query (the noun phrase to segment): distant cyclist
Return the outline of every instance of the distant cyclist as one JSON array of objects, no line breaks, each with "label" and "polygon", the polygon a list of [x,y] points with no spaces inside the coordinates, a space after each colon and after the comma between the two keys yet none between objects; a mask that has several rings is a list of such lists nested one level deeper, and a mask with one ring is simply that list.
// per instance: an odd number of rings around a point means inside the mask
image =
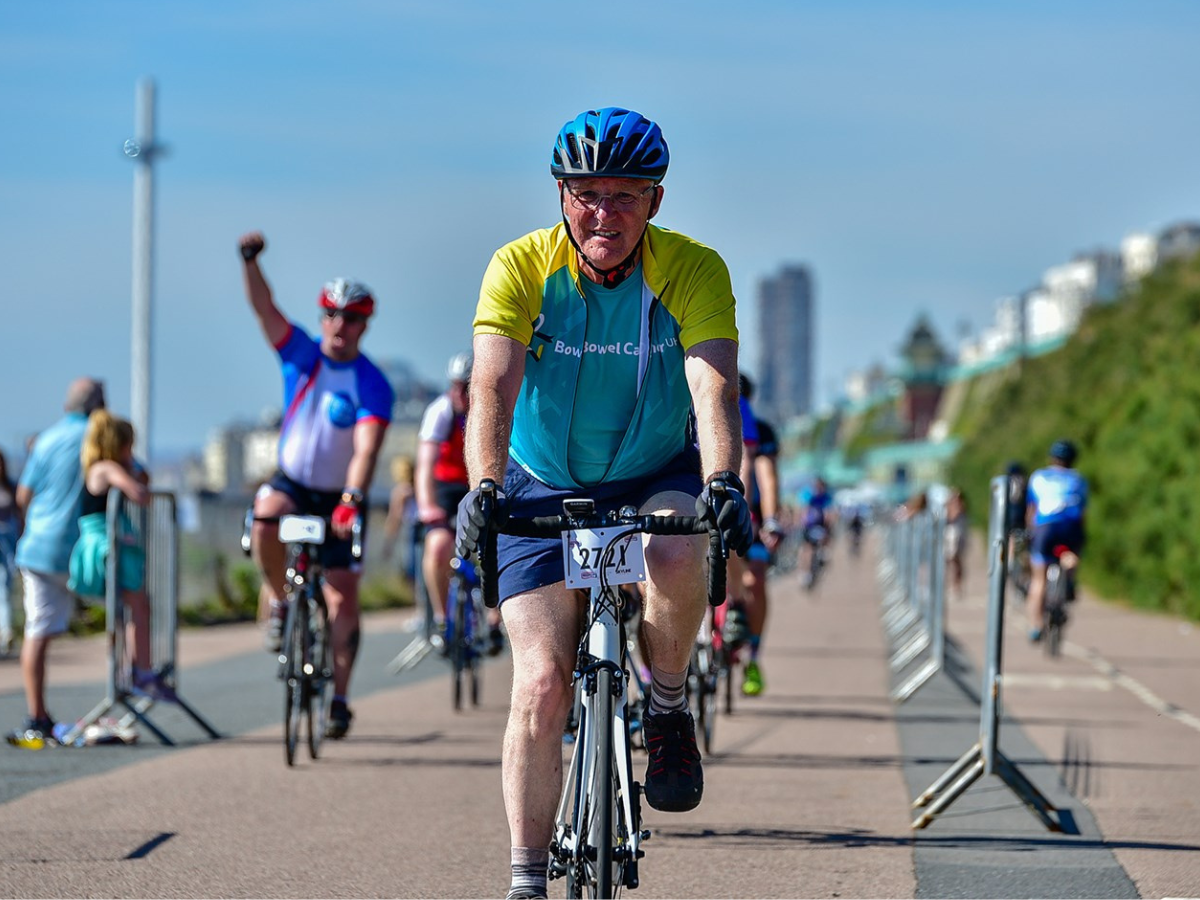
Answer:
[{"label": "distant cyclist", "polygon": [[1030,545],[1031,579],[1027,602],[1027,613],[1030,625],[1029,638],[1035,643],[1041,640],[1047,567],[1054,560],[1056,547],[1066,547],[1069,552],[1062,557],[1061,564],[1069,584],[1073,581],[1085,540],[1085,517],[1088,494],[1087,482],[1073,466],[1077,456],[1077,447],[1070,440],[1057,440],[1051,447],[1049,453],[1051,465],[1034,471],[1029,477],[1027,489],[1027,520],[1031,533]]},{"label": "distant cyclist", "polygon": [[[470,490],[464,454],[464,439],[473,357],[471,352],[463,352],[451,357],[447,369],[448,389],[426,407],[419,431],[415,484],[419,520],[424,530],[423,576],[435,619],[432,633],[437,641],[442,637],[451,572],[450,562],[454,554],[454,519],[459,504]],[[497,654],[503,646],[498,615],[492,614],[490,625],[490,651]]]},{"label": "distant cyclist", "polygon": [[[334,650],[334,695],[325,736],[341,739],[348,731],[352,715],[347,702],[350,678],[360,639],[358,592],[361,564],[351,559],[352,529],[357,518],[366,521],[367,497],[386,430],[391,420],[394,392],[383,374],[359,349],[376,301],[365,285],[341,279],[326,284],[317,299],[322,313],[320,339],[315,339],[279,311],[257,259],[266,244],[261,233],[251,231],[240,239],[246,293],[263,333],[280,357],[284,386],[284,412],[278,448],[278,471],[257,493],[254,506],[255,517],[273,518],[293,513],[329,516],[333,533],[321,551]],[[274,654],[280,650],[285,611],[286,548],[279,542],[277,522],[255,521],[252,533],[252,549],[270,605],[265,647]]]},{"label": "distant cyclist", "polygon": [[822,477],[816,476],[810,487],[803,492],[801,498],[804,507],[802,518],[803,555],[801,569],[801,579],[809,579],[814,569],[814,555],[823,554],[830,539],[833,511],[833,500],[828,490],[828,485]]},{"label": "distant cyclist", "polygon": [[[484,277],[474,325],[474,365],[465,451],[473,485],[489,479],[502,488],[494,518],[488,518],[478,487],[459,505],[458,552],[471,552],[484,533],[508,515],[560,515],[564,498],[591,497],[600,513],[631,505],[645,513],[701,515],[719,524],[730,549],[745,554],[753,526],[738,471],[742,453],[738,400],[735,302],[727,266],[715,251],[679,233],[649,224],[662,204],[669,153],[658,124],[624,108],[587,110],[561,128],[550,158],[563,222],[520,238],[496,251]],[[573,701],[572,681],[582,617],[581,599],[565,588],[561,541],[499,536],[499,592],[513,658],[513,686],[501,773],[512,848],[511,897],[545,897],[549,844],[562,781],[562,732]],[[642,627],[651,667],[650,701],[643,728],[650,757],[642,791],[649,806],[662,811],[687,811],[700,803],[704,778],[684,689],[690,654],[705,608],[705,537],[654,537],[646,539],[647,585]],[[687,420],[694,403],[700,454],[688,437]]]},{"label": "distant cyclist", "polygon": [[[778,440],[773,425],[751,413],[754,418],[756,442],[753,448],[751,476],[748,482],[752,512],[755,518],[756,534],[746,560],[745,582],[747,590],[745,597],[749,636],[747,641],[750,657],[744,668],[741,689],[745,696],[759,696],[766,688],[759,658],[768,615],[767,572],[772,555],[783,537],[783,530],[779,524],[779,486],[777,470]],[[741,395],[748,403],[753,400],[754,385],[749,377],[744,374],[739,377]]]}]

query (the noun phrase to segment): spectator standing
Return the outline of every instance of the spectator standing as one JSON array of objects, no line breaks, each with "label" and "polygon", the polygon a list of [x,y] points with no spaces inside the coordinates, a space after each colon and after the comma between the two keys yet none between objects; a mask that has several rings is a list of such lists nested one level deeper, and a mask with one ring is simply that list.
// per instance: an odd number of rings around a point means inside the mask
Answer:
[{"label": "spectator standing", "polygon": [[11,594],[11,587],[16,574],[15,555],[16,543],[21,531],[21,516],[16,501],[16,485],[9,474],[6,457],[0,451],[0,656],[6,656],[11,652],[13,637],[13,612]]},{"label": "spectator standing", "polygon": [[968,528],[966,501],[961,489],[955,488],[951,492],[945,507],[944,550],[948,579],[949,592],[954,600],[961,600],[964,571],[963,566]]},{"label": "spectator standing", "polygon": [[398,543],[400,550],[398,564],[401,577],[410,585],[415,584],[416,570],[415,543],[417,539],[417,507],[415,491],[413,460],[406,456],[396,456],[391,463],[393,486],[390,495],[384,535],[384,558],[391,558]]},{"label": "spectator standing", "polygon": [[45,705],[46,658],[51,639],[66,631],[76,601],[67,587],[69,557],[78,537],[78,519],[83,488],[83,471],[79,458],[90,412],[105,406],[103,384],[91,378],[80,378],[70,384],[64,408],[67,415],[38,435],[17,486],[16,501],[26,526],[17,545],[16,562],[22,574],[26,618],[21,663],[29,716],[23,728],[8,735],[10,744],[40,746],[53,740],[53,721]]},{"label": "spectator standing", "polygon": [[[84,482],[79,521],[80,536],[72,551],[69,564],[68,588],[80,596],[105,597],[107,568],[110,545],[108,529],[108,496],[111,488],[117,488],[129,502],[144,507],[150,500],[143,469],[135,468],[133,456],[135,430],[129,421],[115,417],[104,408],[91,413],[81,453]],[[128,608],[133,690],[156,699],[175,700],[173,690],[154,672],[151,645],[149,598],[145,590],[145,552],[142,546],[123,540],[117,563],[118,585],[122,601]]]}]

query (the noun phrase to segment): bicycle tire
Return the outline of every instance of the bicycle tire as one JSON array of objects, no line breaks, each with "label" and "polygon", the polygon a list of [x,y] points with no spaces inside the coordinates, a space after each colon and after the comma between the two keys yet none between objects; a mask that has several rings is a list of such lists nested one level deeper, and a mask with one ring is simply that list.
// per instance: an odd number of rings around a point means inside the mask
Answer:
[{"label": "bicycle tire", "polygon": [[483,646],[484,636],[483,624],[486,620],[482,608],[481,596],[473,589],[470,593],[469,620],[467,631],[469,637],[468,646],[471,689],[471,703],[473,707],[479,707],[481,700],[481,690],[482,662],[485,650]]},{"label": "bicycle tire", "polygon": [[467,655],[468,651],[467,618],[467,605],[457,578],[453,578],[447,600],[453,603],[453,639],[450,644],[452,676],[452,697],[454,711],[460,711],[462,707],[466,669],[468,665]]},{"label": "bicycle tire", "polygon": [[596,764],[594,774],[594,795],[593,814],[589,837],[595,847],[594,898],[612,898],[615,881],[614,830],[616,797],[614,787],[616,777],[613,745],[614,700],[612,671],[601,669],[596,673],[596,692],[594,703]]},{"label": "bicycle tire", "polygon": [[724,711],[726,715],[733,715],[733,683],[735,675],[736,657],[736,649],[725,645],[722,650],[720,657],[719,678],[720,687],[724,695]]},{"label": "bicycle tire", "polygon": [[1062,629],[1062,610],[1065,603],[1065,580],[1060,566],[1055,563],[1048,567],[1043,613],[1046,654],[1051,657],[1058,657],[1061,651]]},{"label": "bicycle tire", "polygon": [[310,685],[307,714],[308,722],[308,747],[310,759],[318,760],[325,733],[332,697],[332,675],[329,657],[330,652],[331,632],[324,603],[319,600],[312,604],[309,631],[309,660],[312,668],[305,676]]},{"label": "bicycle tire", "polygon": [[574,713],[576,723],[575,738],[575,765],[573,781],[566,788],[570,790],[572,799],[568,813],[570,817],[569,828],[576,845],[575,857],[567,856],[564,861],[566,865],[567,883],[566,897],[572,900],[580,900],[590,894],[587,888],[590,876],[587,859],[587,844],[591,814],[590,804],[593,799],[588,785],[584,782],[585,774],[582,770],[582,753],[587,741],[592,739],[593,730],[591,713],[577,685]]},{"label": "bicycle tire", "polygon": [[294,765],[304,705],[304,684],[300,667],[304,652],[304,633],[307,616],[306,605],[302,599],[293,596],[288,608],[284,644],[286,659],[283,668],[285,691],[284,720],[284,738],[285,760],[289,767]]},{"label": "bicycle tire", "polygon": [[705,755],[713,753],[716,715],[717,711],[717,679],[714,663],[714,650],[709,646],[697,646],[693,653],[695,704],[696,717],[701,729]]}]

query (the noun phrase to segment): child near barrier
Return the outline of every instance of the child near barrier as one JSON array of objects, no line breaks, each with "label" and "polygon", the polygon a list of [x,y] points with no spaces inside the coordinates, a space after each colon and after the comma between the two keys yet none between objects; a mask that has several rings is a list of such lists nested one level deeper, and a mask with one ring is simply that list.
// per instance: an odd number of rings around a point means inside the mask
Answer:
[{"label": "child near barrier", "polygon": [[[110,488],[117,488],[129,502],[145,507],[149,499],[144,473],[136,472],[133,460],[134,430],[130,422],[115,417],[104,408],[91,413],[81,452],[81,460],[85,476],[79,523],[80,536],[70,557],[68,587],[81,596],[104,598],[106,591],[106,577],[109,549],[107,501]],[[129,611],[129,638],[132,650],[133,691],[157,699],[172,699],[171,690],[154,671],[152,665],[149,600],[145,588],[145,552],[133,531],[128,515],[122,514],[118,519],[119,536],[118,583],[122,601]]]}]

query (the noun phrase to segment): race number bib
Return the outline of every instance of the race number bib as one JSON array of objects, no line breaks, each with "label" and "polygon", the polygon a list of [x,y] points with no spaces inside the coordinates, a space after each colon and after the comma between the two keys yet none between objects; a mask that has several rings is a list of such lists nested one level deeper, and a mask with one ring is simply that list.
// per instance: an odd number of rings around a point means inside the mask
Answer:
[{"label": "race number bib", "polygon": [[645,581],[645,562],[640,534],[619,526],[605,528],[572,530],[564,533],[563,544],[566,584],[568,588],[589,589],[599,585],[603,570],[606,584],[617,585]]}]

